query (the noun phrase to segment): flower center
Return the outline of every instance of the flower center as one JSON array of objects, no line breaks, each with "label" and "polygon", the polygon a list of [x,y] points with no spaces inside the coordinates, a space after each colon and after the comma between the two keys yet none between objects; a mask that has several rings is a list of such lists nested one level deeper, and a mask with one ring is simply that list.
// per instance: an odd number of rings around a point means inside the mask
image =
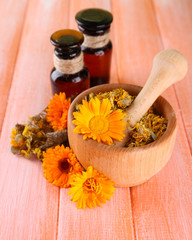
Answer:
[{"label": "flower center", "polygon": [[91,131],[97,134],[103,134],[107,132],[109,128],[109,123],[106,118],[102,117],[104,116],[97,115],[99,116],[95,116],[90,120],[89,125]]},{"label": "flower center", "polygon": [[96,192],[94,193],[98,194],[100,193],[102,188],[100,183],[98,182],[93,178],[88,178],[83,184],[83,189],[88,192]]},{"label": "flower center", "polygon": [[68,161],[68,160],[66,157],[65,159],[61,159],[58,163],[58,167],[62,173],[63,172],[68,173],[70,171],[71,165]]}]

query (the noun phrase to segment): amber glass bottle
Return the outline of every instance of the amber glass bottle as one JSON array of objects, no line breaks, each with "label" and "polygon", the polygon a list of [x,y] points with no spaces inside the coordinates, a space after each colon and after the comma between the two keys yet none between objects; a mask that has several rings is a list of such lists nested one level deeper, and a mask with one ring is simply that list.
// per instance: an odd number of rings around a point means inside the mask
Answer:
[{"label": "amber glass bottle", "polygon": [[90,81],[88,69],[84,66],[83,55],[81,49],[81,45],[84,40],[83,34],[77,31],[69,29],[61,30],[56,32],[51,35],[51,43],[55,46],[54,55],[54,67],[51,73],[51,80],[52,90],[53,94],[61,92],[65,92],[67,97],[71,97],[72,99],[80,93],[90,87]]},{"label": "amber glass bottle", "polygon": [[78,24],[78,28],[84,35],[85,40],[82,46],[82,50],[84,54],[84,61],[86,66],[87,66],[90,73],[90,79],[91,79],[90,83],[91,87],[97,85],[102,84],[109,83],[110,71],[111,58],[112,50],[112,44],[109,38],[110,25],[113,19],[113,17],[111,13],[102,9],[92,8],[86,9],[81,11],[77,13],[75,17]]}]

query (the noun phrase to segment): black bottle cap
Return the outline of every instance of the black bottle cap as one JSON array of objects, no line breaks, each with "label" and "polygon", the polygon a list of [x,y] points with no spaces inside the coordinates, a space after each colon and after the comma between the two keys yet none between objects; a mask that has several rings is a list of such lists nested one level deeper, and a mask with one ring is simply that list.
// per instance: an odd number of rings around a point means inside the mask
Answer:
[{"label": "black bottle cap", "polygon": [[85,26],[86,28],[93,27],[97,28],[97,29],[105,27],[111,24],[112,20],[113,22],[113,17],[111,13],[105,10],[97,8],[88,8],[90,9],[85,9],[81,11],[76,14],[75,18],[78,24],[81,25]]},{"label": "black bottle cap", "polygon": [[83,43],[84,39],[83,34],[80,32],[75,30],[69,29],[64,29],[62,30],[61,30],[54,32],[51,36],[50,40],[53,45],[58,48],[74,48],[78,47]]}]

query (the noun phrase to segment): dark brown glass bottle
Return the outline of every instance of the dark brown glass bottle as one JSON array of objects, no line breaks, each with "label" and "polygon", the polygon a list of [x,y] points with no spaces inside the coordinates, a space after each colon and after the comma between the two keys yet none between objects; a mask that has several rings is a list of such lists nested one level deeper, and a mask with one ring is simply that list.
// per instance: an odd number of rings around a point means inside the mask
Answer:
[{"label": "dark brown glass bottle", "polygon": [[97,85],[102,84],[109,83],[110,75],[111,56],[112,52],[112,44],[109,38],[110,25],[113,19],[113,17],[111,13],[102,9],[92,8],[86,9],[81,11],[76,14],[76,20],[78,24],[79,29],[84,35],[85,40],[82,46],[82,50],[84,54],[84,61],[86,66],[87,66],[90,73],[90,83],[91,87]]},{"label": "dark brown glass bottle", "polygon": [[53,94],[61,92],[65,92],[67,97],[71,97],[73,99],[80,93],[90,87],[90,81],[88,69],[84,65],[83,58],[83,54],[81,50],[81,45],[84,40],[82,33],[74,30],[68,29],[60,30],[56,32],[51,35],[51,43],[55,46],[54,55],[54,67],[51,73],[51,80],[52,90]]}]

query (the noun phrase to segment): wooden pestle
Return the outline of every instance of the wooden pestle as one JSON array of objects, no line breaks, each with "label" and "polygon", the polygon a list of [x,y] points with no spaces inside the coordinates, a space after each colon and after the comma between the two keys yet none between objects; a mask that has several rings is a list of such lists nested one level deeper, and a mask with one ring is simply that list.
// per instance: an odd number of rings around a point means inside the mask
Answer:
[{"label": "wooden pestle", "polygon": [[[154,58],[152,70],[148,79],[145,85],[126,112],[126,116],[125,121],[129,121],[131,127],[133,127],[136,123],[140,121],[140,120],[152,105],[155,101],[168,87],[184,78],[187,72],[188,68],[188,64],[186,59],[181,53],[176,50],[172,49],[168,49],[160,52]],[[122,142],[116,142],[115,146],[119,147],[123,147],[127,141],[128,137],[128,133],[130,132],[130,128],[127,128],[125,132],[126,137],[124,138]]]}]

